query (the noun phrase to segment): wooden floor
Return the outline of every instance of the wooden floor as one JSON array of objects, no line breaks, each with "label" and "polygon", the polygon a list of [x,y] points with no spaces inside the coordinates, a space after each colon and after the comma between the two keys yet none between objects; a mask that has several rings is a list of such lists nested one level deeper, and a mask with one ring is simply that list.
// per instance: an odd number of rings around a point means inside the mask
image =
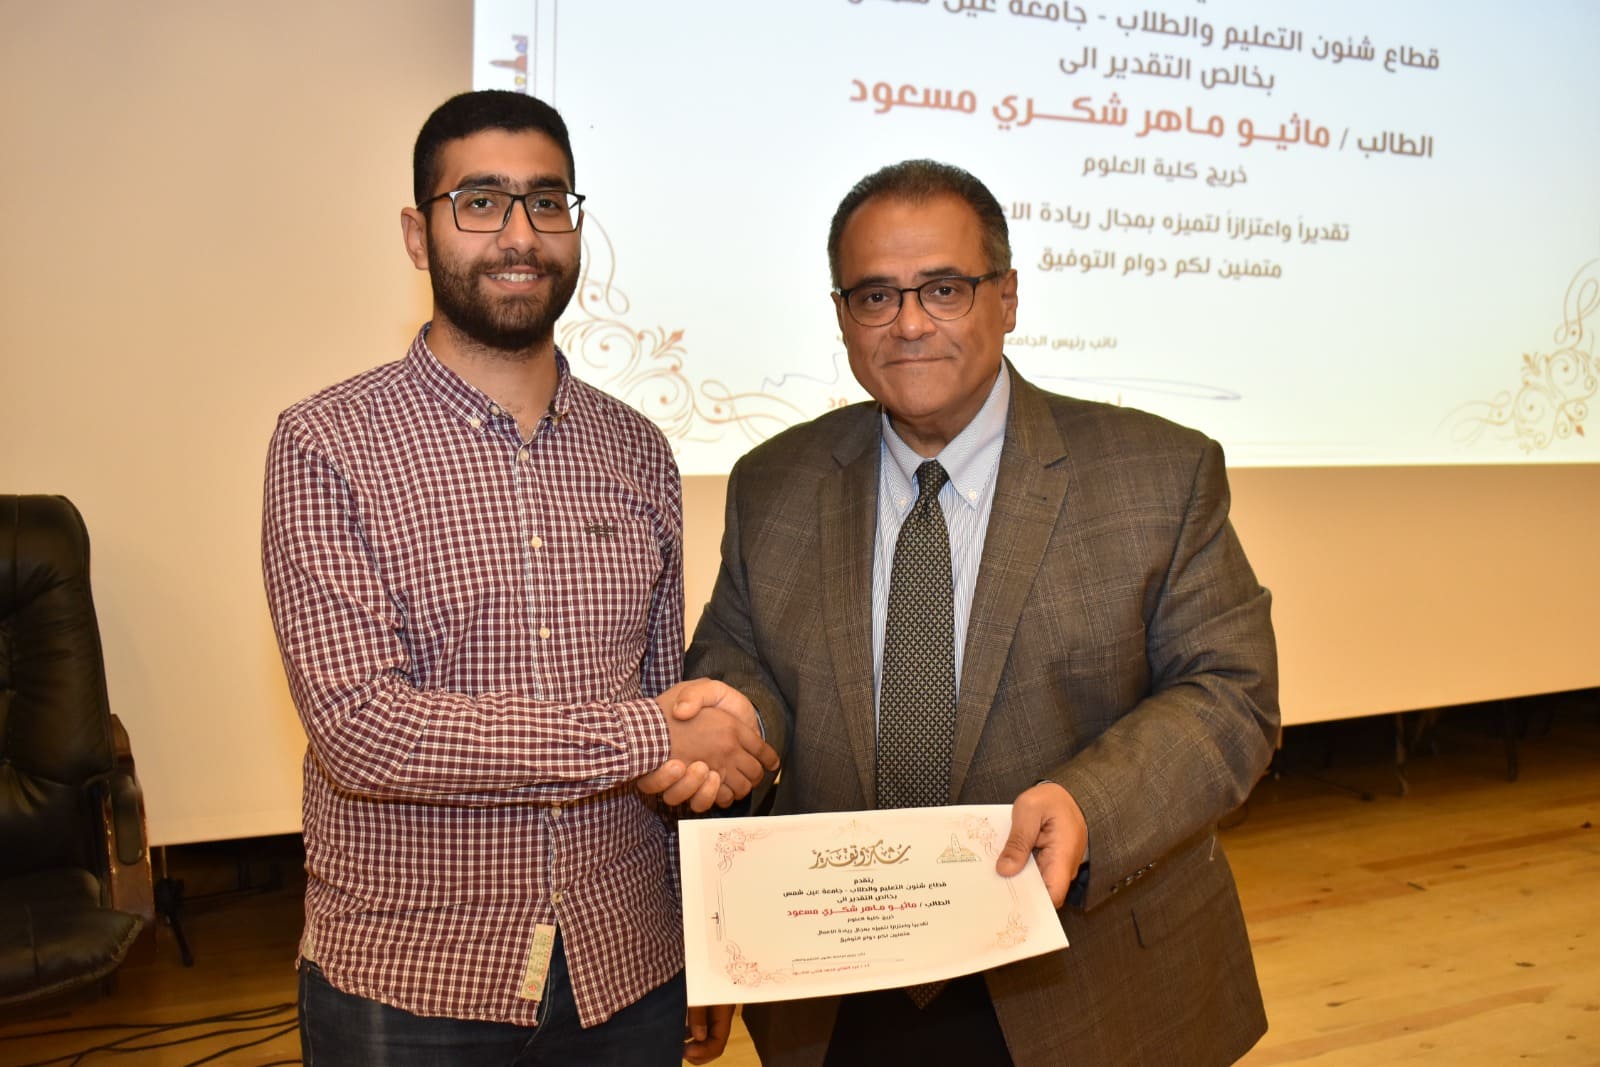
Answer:
[{"label": "wooden floor", "polygon": [[[1522,704],[1519,778],[1509,782],[1497,710],[1442,714],[1409,757],[1402,782],[1389,758],[1397,735],[1394,717],[1291,730],[1276,773],[1263,781],[1223,835],[1239,879],[1272,1029],[1243,1062],[1251,1067],[1271,1065],[1500,1065],[1516,1063],[1600,1067],[1600,805],[1600,702],[1592,693]],[[64,1012],[0,1020],[0,1065],[67,1063],[82,1049],[131,1034],[135,1046],[199,1035],[192,1043],[120,1056],[97,1052],[81,1062],[162,1065],[204,1062],[249,1065],[297,1062],[298,1042],[291,1031],[294,993],[292,961],[300,917],[293,838],[171,850],[169,861],[194,894],[268,879],[275,858],[284,884],[275,890],[189,901],[186,927],[197,965],[181,967],[171,935],[163,931],[151,957],[124,966],[114,994]],[[45,1030],[119,1023],[179,1023],[252,1011],[261,1018],[205,1022],[151,1037],[131,1031],[86,1031],[21,1038]],[[741,1029],[723,1064],[753,1067],[756,1057]],[[1426,719],[1406,716],[1400,736],[1410,743]],[[233,1045],[265,1037],[266,1043],[205,1059]]]}]

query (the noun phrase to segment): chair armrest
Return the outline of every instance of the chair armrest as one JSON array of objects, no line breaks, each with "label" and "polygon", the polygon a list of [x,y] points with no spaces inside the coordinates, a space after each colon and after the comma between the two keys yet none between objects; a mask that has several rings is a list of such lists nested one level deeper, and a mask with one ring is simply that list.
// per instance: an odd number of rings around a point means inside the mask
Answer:
[{"label": "chair armrest", "polygon": [[154,918],[154,896],[148,852],[145,812],[142,790],[137,780],[128,732],[114,713],[111,718],[115,757],[113,769],[104,795],[103,808],[106,838],[105,844],[109,870],[111,905],[116,909],[140,915],[148,925]]},{"label": "chair armrest", "polygon": [[146,847],[144,806],[142,790],[135,775],[129,737],[119,718],[112,715],[112,726],[115,749],[115,764],[108,784],[111,810],[110,830],[113,846],[112,853],[121,865],[138,864],[145,856]]}]

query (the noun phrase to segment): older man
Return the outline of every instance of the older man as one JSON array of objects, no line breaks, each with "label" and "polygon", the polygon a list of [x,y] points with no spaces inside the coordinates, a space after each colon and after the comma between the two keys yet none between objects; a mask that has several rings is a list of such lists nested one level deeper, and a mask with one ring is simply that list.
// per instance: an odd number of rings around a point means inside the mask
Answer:
[{"label": "older man", "polygon": [[937,987],[747,1007],[746,1018],[765,1064],[1212,1064],[1236,1060],[1264,1031],[1265,1019],[1233,878],[1215,836],[1215,821],[1242,800],[1267,763],[1278,729],[1276,665],[1268,594],[1257,582],[1229,522],[1224,456],[1215,441],[1149,414],[1047,394],[1023,380],[1001,353],[1019,301],[1003,209],[978,179],[952,166],[912,160],[865,177],[840,203],[828,238],[836,311],[854,375],[877,401],[838,410],[775,437],[739,461],[730,478],[720,577],[690,647],[688,670],[723,679],[749,696],[786,764],[773,807],[777,814],[947,803],[1013,803],[1012,832],[998,869],[1013,876],[1033,853],[1072,947]]}]

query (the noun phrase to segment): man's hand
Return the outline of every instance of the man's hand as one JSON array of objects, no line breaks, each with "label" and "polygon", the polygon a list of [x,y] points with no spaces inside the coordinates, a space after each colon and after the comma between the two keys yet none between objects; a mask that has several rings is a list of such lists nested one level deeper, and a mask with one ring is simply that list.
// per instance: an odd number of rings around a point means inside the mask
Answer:
[{"label": "man's hand", "polygon": [[687,803],[694,813],[704,813],[715,804],[727,808],[733,801],[732,790],[722,785],[721,775],[712,771],[702,760],[687,764],[682,759],[669,759],[656,769],[636,780],[635,785],[640,792],[649,795],[660,795],[665,803],[674,807]]},{"label": "man's hand", "polygon": [[762,779],[766,765],[763,758],[776,762],[776,754],[755,729],[751,728],[729,713],[714,707],[707,707],[687,720],[668,715],[667,722],[671,743],[669,758],[679,759],[690,765],[699,759],[721,776],[722,784],[732,791],[735,799],[745,796]]},{"label": "man's hand", "polygon": [[1038,868],[1054,907],[1061,908],[1084,857],[1087,845],[1087,825],[1079,805],[1065,788],[1055,782],[1045,782],[1024,791],[1013,804],[1011,831],[996,863],[997,872],[1008,878],[1022,871],[1030,852],[1035,856]]},{"label": "man's hand", "polygon": [[[733,715],[752,729],[760,730],[759,716],[753,706],[743,693],[721,681],[707,678],[683,680],[657,696],[657,700],[668,717],[688,721],[705,708],[714,707]],[[768,769],[776,769],[775,763]]]},{"label": "man's hand", "polygon": [[695,679],[679,683],[656,697],[668,722],[672,743],[669,761],[636,781],[637,789],[647,794],[659,794],[668,805],[688,804],[692,812],[705,812],[714,804],[725,807],[748,794],[765,772],[778,769],[779,755],[760,736],[758,715],[742,693],[722,682],[709,679]]},{"label": "man's hand", "polygon": [[692,1064],[704,1064],[718,1058],[724,1051],[730,1033],[735,1007],[731,1004],[705,1007],[689,1007],[687,1015],[687,1036],[683,1051],[683,1059]]}]

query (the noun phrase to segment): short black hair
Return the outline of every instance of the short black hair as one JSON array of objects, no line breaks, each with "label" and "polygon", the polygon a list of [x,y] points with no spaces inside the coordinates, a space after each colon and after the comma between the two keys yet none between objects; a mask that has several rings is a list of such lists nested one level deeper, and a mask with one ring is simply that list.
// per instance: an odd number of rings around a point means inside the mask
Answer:
[{"label": "short black hair", "polygon": [[575,188],[575,170],[567,126],[557,111],[544,101],[526,94],[507,90],[482,90],[459,94],[449,99],[432,113],[423,125],[416,140],[413,159],[415,202],[419,205],[428,198],[438,179],[438,156],[446,143],[489,129],[517,132],[532,130],[545,134],[560,148],[566,159],[569,188]]},{"label": "short black hair", "polygon": [[889,165],[861,179],[844,197],[833,216],[827,240],[827,252],[833,286],[842,286],[839,263],[839,250],[844,228],[852,215],[867,201],[877,198],[895,199],[917,203],[945,195],[957,196],[972,207],[980,223],[988,271],[1010,270],[1011,253],[1007,223],[1003,209],[988,188],[972,174],[956,166],[927,159],[916,159]]}]

